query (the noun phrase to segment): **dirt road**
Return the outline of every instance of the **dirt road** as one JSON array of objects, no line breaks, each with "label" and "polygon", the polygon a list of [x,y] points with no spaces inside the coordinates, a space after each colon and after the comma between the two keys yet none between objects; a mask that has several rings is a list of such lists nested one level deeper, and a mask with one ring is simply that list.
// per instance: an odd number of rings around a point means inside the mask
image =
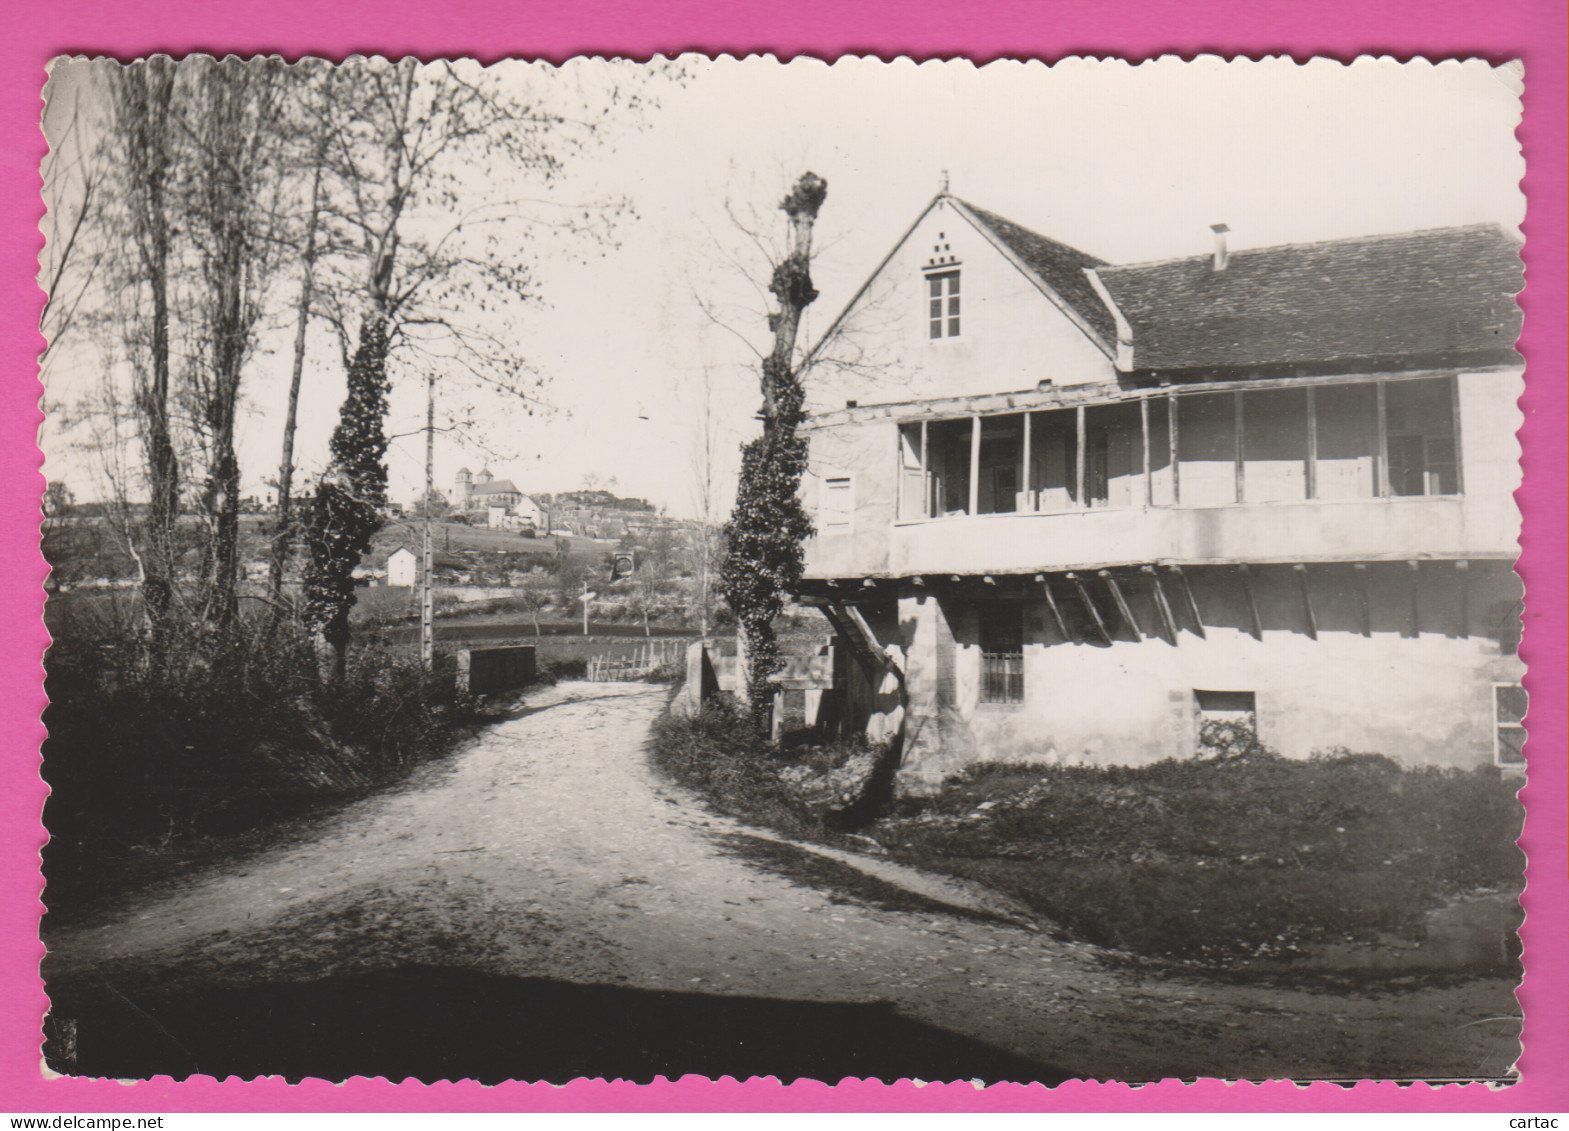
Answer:
[{"label": "dirt road", "polygon": [[207,1074],[563,1080],[582,1074],[645,1079],[664,1074],[1040,1079],[1468,1077],[1502,1075],[1517,1054],[1518,1008],[1507,982],[1477,981],[1379,994],[1321,993],[1154,978],[1109,963],[1091,947],[945,908],[821,858],[811,887],[786,877],[777,863],[793,854],[652,777],[641,747],[667,696],[660,686],[575,683],[541,690],[446,762],[423,771],[405,790],[356,804],[311,838],[154,894],[112,921],[74,927],[51,938],[46,974],[74,1071],[95,1075]]}]

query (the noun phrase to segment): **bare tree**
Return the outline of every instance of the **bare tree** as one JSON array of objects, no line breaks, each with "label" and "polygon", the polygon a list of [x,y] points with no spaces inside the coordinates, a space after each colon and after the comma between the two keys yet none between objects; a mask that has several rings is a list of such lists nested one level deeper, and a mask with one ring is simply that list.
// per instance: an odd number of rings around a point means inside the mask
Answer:
[{"label": "bare tree", "polygon": [[240,469],[234,443],[241,382],[280,251],[276,241],[281,184],[276,175],[284,143],[282,109],[288,72],[279,59],[229,59],[195,58],[180,64],[191,71],[184,127],[190,138],[190,155],[185,165],[183,214],[203,283],[199,307],[201,356],[192,369],[195,414],[211,452],[200,499],[207,528],[200,575],[202,620],[222,631],[233,625],[238,609],[238,552]]},{"label": "bare tree", "polygon": [[685,552],[692,579],[692,600],[701,636],[710,634],[718,571],[725,547],[721,529],[724,496],[721,466],[724,439],[715,402],[714,368],[704,364],[696,373],[691,392],[695,402],[689,407],[689,457],[693,503],[698,520],[687,532]]},{"label": "bare tree", "polygon": [[97,280],[109,246],[106,241],[92,238],[101,226],[106,165],[102,144],[95,140],[83,108],[80,89],[71,91],[69,108],[56,111],[67,123],[53,137],[41,171],[52,200],[44,221],[47,238],[41,257],[39,281],[47,296],[39,328],[47,340],[39,365],[46,374],[74,327]]},{"label": "bare tree", "polygon": [[596,88],[562,69],[534,68],[524,89],[475,64],[355,59],[344,65],[320,125],[329,135],[325,161],[334,184],[333,203],[322,219],[330,233],[328,256],[341,273],[359,278],[338,308],[340,341],[349,340],[348,319],[358,316],[359,329],[345,412],[366,412],[374,401],[369,382],[378,386],[382,418],[351,423],[362,447],[351,454],[334,440],[333,467],[323,479],[312,504],[305,616],[321,648],[341,671],[353,598],[352,573],[375,531],[385,499],[385,397],[391,363],[433,383],[436,376],[532,403],[541,379],[496,325],[535,296],[526,238],[545,227],[572,235],[604,236],[610,213],[605,207],[521,195],[521,185],[551,186],[570,157],[601,138],[608,104],[635,110],[638,96],[624,81]]},{"label": "bare tree", "polygon": [[279,467],[276,484],[278,494],[276,527],[270,551],[268,586],[276,610],[282,606],[284,576],[296,535],[293,490],[298,407],[306,356],[306,347],[315,294],[315,264],[319,253],[318,232],[322,203],[324,164],[329,134],[318,130],[310,164],[311,187],[300,261],[300,278],[291,368]]},{"label": "bare tree", "polygon": [[174,102],[176,63],[166,56],[160,56],[110,71],[113,133],[112,150],[122,173],[123,215],[136,256],[142,286],[137,290],[147,303],[144,325],[149,329],[144,351],[139,351],[134,402],[141,426],[150,499],[145,525],[145,545],[138,557],[145,618],[156,639],[167,626],[175,582],[175,528],[179,514],[179,467],[171,427],[170,292],[173,191],[178,144]]},{"label": "bare tree", "polygon": [[547,574],[537,573],[526,578],[522,585],[515,587],[513,600],[518,609],[530,615],[537,636],[541,635],[540,613],[550,605],[551,590],[555,584],[553,579]]}]

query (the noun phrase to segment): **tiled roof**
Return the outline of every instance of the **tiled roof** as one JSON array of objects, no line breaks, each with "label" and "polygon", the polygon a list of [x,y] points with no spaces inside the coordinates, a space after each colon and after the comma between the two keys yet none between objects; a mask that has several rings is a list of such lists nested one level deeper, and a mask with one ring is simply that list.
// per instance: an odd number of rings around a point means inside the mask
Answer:
[{"label": "tiled roof", "polygon": [[1133,366],[1144,369],[1290,364],[1511,350],[1520,330],[1520,311],[1513,297],[1523,285],[1518,243],[1496,225],[1475,225],[1233,252],[1224,271],[1214,271],[1211,256],[1097,269],[1097,273],[1132,328]]},{"label": "tiled roof", "polygon": [[517,487],[509,480],[493,480],[475,485],[470,492],[471,496],[506,493],[521,494]]},{"label": "tiled roof", "polygon": [[1000,216],[966,202],[960,201],[979,220],[1108,342],[1116,341],[1113,318],[1084,275],[1084,268],[1104,267],[1104,261],[1022,227]]}]

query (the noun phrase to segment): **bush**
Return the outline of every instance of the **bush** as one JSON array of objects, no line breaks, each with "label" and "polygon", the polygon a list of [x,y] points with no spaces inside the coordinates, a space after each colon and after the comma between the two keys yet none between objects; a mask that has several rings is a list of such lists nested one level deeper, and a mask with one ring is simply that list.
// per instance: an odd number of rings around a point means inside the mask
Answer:
[{"label": "bush", "polygon": [[356,590],[356,602],[351,612],[351,617],[354,621],[378,625],[389,625],[418,614],[419,606],[418,590],[403,586],[371,586]]},{"label": "bush", "polygon": [[696,716],[682,717],[667,714],[654,724],[650,746],[650,759],[655,769],[682,785],[699,793],[720,812],[757,821],[785,832],[808,834],[821,831],[820,826],[790,798],[779,777],[780,760],[774,752],[758,741],[746,715],[727,697],[712,698]]},{"label": "bush", "polygon": [[540,682],[553,683],[562,680],[580,680],[586,678],[588,661],[581,657],[565,657],[565,658],[546,660],[539,664],[537,670],[537,677]]},{"label": "bush", "polygon": [[52,789],[44,817],[52,838],[45,857],[52,885],[73,867],[92,867],[95,860],[142,846],[166,846],[200,837],[233,835],[394,780],[417,764],[446,752],[456,729],[470,718],[470,705],[455,694],[452,680],[427,673],[412,656],[369,644],[351,649],[346,677],[338,688],[322,688],[309,642],[294,626],[246,623],[222,638],[205,636],[196,628],[177,630],[155,651],[133,631],[80,624],[57,638],[46,657],[44,776]]}]

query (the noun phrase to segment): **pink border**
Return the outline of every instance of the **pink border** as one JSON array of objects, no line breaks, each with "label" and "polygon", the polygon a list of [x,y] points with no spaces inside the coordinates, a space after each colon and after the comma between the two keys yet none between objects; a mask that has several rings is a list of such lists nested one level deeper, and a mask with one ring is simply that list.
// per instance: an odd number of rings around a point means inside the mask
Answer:
[{"label": "pink border", "polygon": [[[940,0],[891,0],[862,4],[814,0],[765,7],[685,0],[518,4],[517,0],[356,0],[205,4],[190,0],[69,0],[15,6],[0,54],[0,183],[5,205],[0,223],[5,367],[0,475],[15,488],[0,498],[0,566],[15,582],[0,600],[0,634],[18,644],[0,656],[8,707],[0,722],[7,753],[0,775],[0,991],[0,1105],[15,1113],[233,1111],[928,1111],[1392,1111],[1558,1112],[1566,1110],[1566,907],[1565,552],[1565,10],[1560,0],[1305,0],[1276,6],[1252,0],[1125,0],[1116,6],[995,0],[982,8]],[[39,743],[42,561],[36,550],[41,461],[36,449],[39,294],[30,279],[39,239],[40,92],[46,60],[60,53],[226,50],[343,55],[357,51],[498,58],[510,54],[558,59],[584,52],[646,56],[689,49],[833,57],[845,53],[974,58],[1181,53],[1326,55],[1348,60],[1362,53],[1526,61],[1526,119],[1519,133],[1528,159],[1526,334],[1524,541],[1533,770],[1525,797],[1532,814],[1523,843],[1529,854],[1525,1054],[1520,1085],[1494,1093],[1483,1087],[1224,1085],[994,1087],[798,1083],[683,1080],[642,1088],[591,1080],[567,1087],[396,1084],[361,1079],[349,1085],[154,1081],[134,1087],[40,1077],[38,1020],[45,1004],[37,969]]]}]

